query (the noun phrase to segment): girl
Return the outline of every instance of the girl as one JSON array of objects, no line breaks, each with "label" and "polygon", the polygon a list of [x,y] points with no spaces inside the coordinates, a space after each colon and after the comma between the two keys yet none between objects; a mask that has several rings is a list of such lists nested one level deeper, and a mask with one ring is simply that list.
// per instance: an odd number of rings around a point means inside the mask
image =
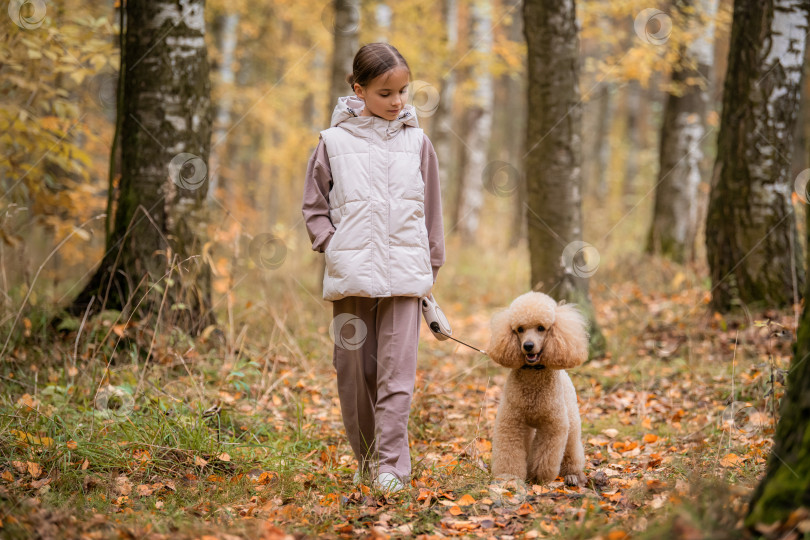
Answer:
[{"label": "girl", "polygon": [[332,115],[330,128],[320,132],[320,139],[307,167],[302,212],[314,251],[325,252],[323,299],[333,301],[334,365],[343,420],[349,441],[358,462],[355,484],[369,473],[374,487],[390,492],[401,490],[411,473],[407,426],[415,379],[420,319],[419,297],[428,295],[444,260],[444,241],[437,159],[431,142],[419,127],[414,107],[406,102],[410,73],[407,62],[393,46],[385,43],[371,43],[360,48],[353,61],[353,73],[346,78],[356,95],[340,97]]}]

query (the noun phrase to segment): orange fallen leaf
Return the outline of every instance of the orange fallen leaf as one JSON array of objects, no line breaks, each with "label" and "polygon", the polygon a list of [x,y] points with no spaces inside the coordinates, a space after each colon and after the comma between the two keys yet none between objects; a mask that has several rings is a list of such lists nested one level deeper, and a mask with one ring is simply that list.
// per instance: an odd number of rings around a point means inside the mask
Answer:
[{"label": "orange fallen leaf", "polygon": [[470,505],[475,504],[476,500],[470,495],[468,494],[464,494],[456,503],[460,506],[466,506]]},{"label": "orange fallen leaf", "polygon": [[42,468],[36,463],[28,461],[27,464],[27,472],[35,479],[39,477],[42,473]]},{"label": "orange fallen leaf", "polygon": [[648,433],[643,436],[643,441],[648,444],[654,443],[658,441],[659,437],[657,435],[650,433]]},{"label": "orange fallen leaf", "polygon": [[263,471],[260,475],[257,481],[258,485],[266,485],[271,483],[278,479],[278,474],[273,471]]},{"label": "orange fallen leaf", "polygon": [[721,466],[729,468],[737,466],[745,461],[745,459],[733,453],[729,453],[723,457],[720,461]]},{"label": "orange fallen leaf", "polygon": [[462,531],[467,531],[475,529],[479,527],[480,524],[469,521],[456,521],[451,524],[451,528]]},{"label": "orange fallen leaf", "polygon": [[457,516],[463,513],[462,509],[457,505],[452,505],[454,506],[450,507],[449,512],[452,515]]},{"label": "orange fallen leaf", "polygon": [[518,509],[516,512],[517,515],[526,515],[530,514],[534,512],[534,510],[533,506],[529,503],[523,503]]},{"label": "orange fallen leaf", "polygon": [[419,493],[417,497],[417,501],[428,501],[432,498],[436,498],[436,493],[426,488],[420,488]]},{"label": "orange fallen leaf", "polygon": [[630,537],[625,531],[619,529],[615,529],[617,530],[610,531],[607,536],[606,535],[607,540],[622,540]]}]

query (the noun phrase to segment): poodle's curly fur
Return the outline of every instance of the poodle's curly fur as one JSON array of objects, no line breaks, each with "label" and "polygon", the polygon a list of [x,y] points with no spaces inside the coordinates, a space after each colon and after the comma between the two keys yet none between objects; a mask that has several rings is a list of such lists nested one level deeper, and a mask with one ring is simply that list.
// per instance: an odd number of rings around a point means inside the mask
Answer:
[{"label": "poodle's curly fur", "polygon": [[548,294],[529,292],[516,298],[508,309],[495,314],[491,321],[491,339],[487,353],[494,361],[512,370],[507,379],[497,414],[493,439],[492,472],[496,478],[517,478],[537,483],[552,481],[560,474],[568,485],[584,485],[584,453],[581,438],[581,425],[575,388],[565,370],[579,365],[588,359],[588,337],[586,320],[573,304],[557,304]]}]

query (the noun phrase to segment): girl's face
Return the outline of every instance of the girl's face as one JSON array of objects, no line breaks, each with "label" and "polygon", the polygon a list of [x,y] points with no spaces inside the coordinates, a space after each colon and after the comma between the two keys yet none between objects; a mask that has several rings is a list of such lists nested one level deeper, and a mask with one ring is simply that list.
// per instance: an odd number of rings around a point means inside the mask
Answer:
[{"label": "girl's face", "polygon": [[396,119],[406,103],[408,95],[409,71],[403,67],[397,67],[377,77],[364,87],[355,82],[354,89],[357,96],[365,101],[365,106],[361,114],[363,116],[377,116],[390,121]]}]

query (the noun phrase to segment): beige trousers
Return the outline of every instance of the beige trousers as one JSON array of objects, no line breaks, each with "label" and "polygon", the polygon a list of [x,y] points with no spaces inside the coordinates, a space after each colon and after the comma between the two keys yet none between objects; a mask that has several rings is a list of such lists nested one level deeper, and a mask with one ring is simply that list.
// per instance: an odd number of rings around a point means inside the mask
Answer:
[{"label": "beige trousers", "polygon": [[411,470],[407,425],[414,388],[420,323],[419,298],[401,296],[373,298],[351,296],[333,302],[333,329],[335,341],[333,364],[337,373],[338,391],[343,421],[349,441],[362,471],[376,475],[383,472],[391,472],[406,484]]}]

